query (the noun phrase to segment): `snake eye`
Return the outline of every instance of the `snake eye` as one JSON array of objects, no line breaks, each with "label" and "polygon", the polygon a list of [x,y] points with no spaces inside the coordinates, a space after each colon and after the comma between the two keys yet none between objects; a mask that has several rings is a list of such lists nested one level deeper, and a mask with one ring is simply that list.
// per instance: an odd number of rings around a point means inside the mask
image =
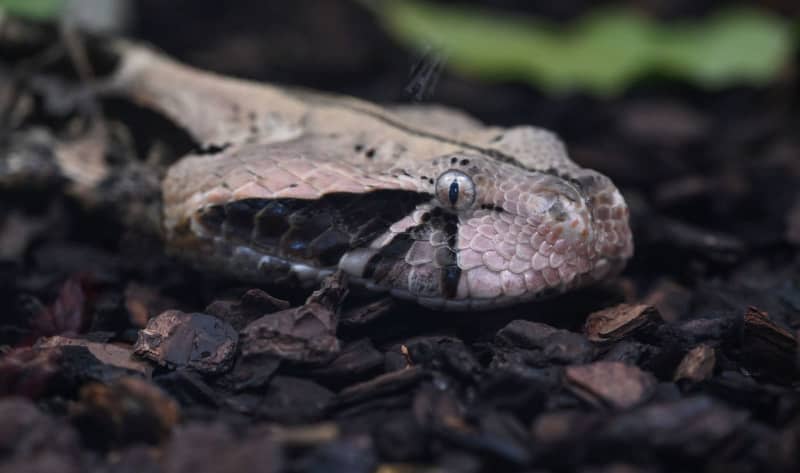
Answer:
[{"label": "snake eye", "polygon": [[461,171],[453,170],[449,170],[442,173],[437,179],[435,186],[435,193],[442,206],[454,210],[462,210],[470,207],[474,201],[476,192],[474,183],[470,177]]}]

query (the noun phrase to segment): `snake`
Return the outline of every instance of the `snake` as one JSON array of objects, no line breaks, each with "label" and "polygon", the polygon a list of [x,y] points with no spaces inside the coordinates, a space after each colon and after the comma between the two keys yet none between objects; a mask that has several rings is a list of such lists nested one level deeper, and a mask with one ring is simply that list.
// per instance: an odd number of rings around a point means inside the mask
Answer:
[{"label": "snake", "polygon": [[548,130],[528,125],[505,128],[488,126],[462,112],[439,105],[380,106],[356,98],[255,82],[221,75],[183,64],[148,46],[122,40],[113,46],[119,60],[106,82],[103,91],[155,111],[185,130],[201,147],[172,163],[161,181],[161,229],[167,250],[196,266],[247,281],[312,285],[339,270],[356,284],[438,310],[465,311],[493,309],[560,294],[614,276],[622,270],[634,251],[628,208],[622,194],[607,176],[572,162],[561,139]]}]

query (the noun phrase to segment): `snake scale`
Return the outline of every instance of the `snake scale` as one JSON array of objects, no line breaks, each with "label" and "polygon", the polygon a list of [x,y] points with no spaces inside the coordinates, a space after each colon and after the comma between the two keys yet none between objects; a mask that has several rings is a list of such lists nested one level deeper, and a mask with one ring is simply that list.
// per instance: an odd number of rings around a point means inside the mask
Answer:
[{"label": "snake scale", "polygon": [[186,130],[206,151],[185,156],[169,168],[161,184],[163,203],[162,228],[167,248],[195,265],[253,281],[291,281],[311,285],[339,268],[357,283],[433,308],[447,310],[483,310],[532,300],[595,282],[620,271],[633,252],[626,202],[608,177],[571,162],[561,141],[551,132],[530,126],[507,128],[488,127],[459,112],[438,106],[381,107],[352,98],[284,88],[221,76],[184,65],[148,47],[122,41],[114,47],[120,58],[105,90],[156,111]]}]

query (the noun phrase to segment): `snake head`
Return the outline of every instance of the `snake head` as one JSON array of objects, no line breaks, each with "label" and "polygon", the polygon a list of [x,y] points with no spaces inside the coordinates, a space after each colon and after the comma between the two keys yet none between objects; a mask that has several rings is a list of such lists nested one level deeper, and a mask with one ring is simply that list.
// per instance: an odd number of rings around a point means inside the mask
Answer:
[{"label": "snake head", "polygon": [[604,278],[621,270],[633,249],[626,204],[620,193],[607,177],[593,171],[575,167],[560,175],[551,170],[536,171],[476,154],[459,153],[434,159],[420,177],[432,197],[396,223],[367,249],[350,252],[341,259],[340,267],[372,286],[388,289],[397,296],[414,300],[429,307],[456,310],[496,308],[549,296]]}]

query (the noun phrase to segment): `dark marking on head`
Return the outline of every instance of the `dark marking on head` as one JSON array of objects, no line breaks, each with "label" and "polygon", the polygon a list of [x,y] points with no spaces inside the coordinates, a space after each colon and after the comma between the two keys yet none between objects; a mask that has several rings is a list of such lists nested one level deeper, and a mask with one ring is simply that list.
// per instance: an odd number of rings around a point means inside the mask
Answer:
[{"label": "dark marking on head", "polygon": [[467,159],[463,159],[460,161],[460,165],[464,166],[468,165],[470,161]]},{"label": "dark marking on head", "polygon": [[294,188],[298,186],[298,184],[296,183],[292,183],[288,186],[291,188]]},{"label": "dark marking on head", "polygon": [[489,210],[499,212],[505,212],[505,210],[501,206],[497,206],[492,204],[481,204],[481,209],[485,210]]},{"label": "dark marking on head", "polygon": [[363,277],[375,280],[380,281],[386,276],[398,260],[403,259],[408,252],[414,242],[414,240],[409,233],[405,232],[397,235],[368,260],[363,273]]},{"label": "dark marking on head", "polygon": [[363,149],[363,145],[359,144],[356,144],[354,147],[354,151],[358,153],[360,153]]},{"label": "dark marking on head", "polygon": [[350,249],[351,239],[349,235],[342,231],[332,227],[325,231],[311,242],[309,249],[323,266],[335,266],[343,254]]},{"label": "dark marking on head", "polygon": [[443,227],[447,240],[448,247],[454,250],[457,246],[458,226],[458,216],[451,214],[444,214],[443,216],[445,220],[444,226]]},{"label": "dark marking on head", "polygon": [[365,156],[369,159],[370,159],[374,158],[376,151],[374,148],[370,148],[370,149],[366,151]]},{"label": "dark marking on head", "polygon": [[265,254],[280,256],[290,261],[297,261],[325,267],[333,266],[345,252],[364,246],[388,230],[391,225],[409,214],[421,204],[431,199],[431,194],[400,190],[380,190],[366,193],[334,193],[325,195],[318,199],[245,199],[218,206],[212,206],[199,211],[197,220],[211,235],[227,237],[234,245],[244,246]]},{"label": "dark marking on head", "polygon": [[225,142],[220,144],[210,143],[203,146],[197,149],[193,154],[204,155],[210,155],[217,154],[221,153],[227,149],[231,146],[231,142]]},{"label": "dark marking on head", "polygon": [[453,165],[457,163],[458,162],[458,158],[456,157],[452,157],[450,160],[451,165]]},{"label": "dark marking on head", "polygon": [[442,292],[445,298],[451,299],[456,296],[459,282],[461,274],[461,270],[457,264],[451,264],[443,267],[441,271],[441,282]]},{"label": "dark marking on head", "polygon": [[429,184],[433,185],[435,182],[433,178],[429,178],[428,180]]},{"label": "dark marking on head", "polygon": [[223,225],[225,221],[225,212],[223,206],[210,206],[205,208],[199,212],[198,220],[203,226],[215,232],[221,233]]},{"label": "dark marking on head", "polygon": [[452,214],[443,214],[444,221],[443,230],[446,236],[447,246],[445,249],[446,253],[438,256],[442,257],[446,260],[439,263],[444,263],[441,270],[441,280],[440,282],[443,295],[447,298],[454,298],[456,295],[461,274],[461,270],[458,266],[456,249],[458,236],[458,217]]},{"label": "dark marking on head", "polygon": [[249,239],[252,234],[255,223],[253,216],[263,207],[260,203],[250,199],[230,202],[223,205],[225,213],[225,222],[223,226],[223,234],[227,237],[241,239]]},{"label": "dark marking on head", "polygon": [[490,141],[491,143],[495,143],[503,139],[504,135],[500,134],[493,137]]},{"label": "dark marking on head", "polygon": [[256,213],[254,217],[256,228],[255,237],[257,242],[267,245],[269,240],[275,240],[275,245],[277,241],[290,227],[289,220],[290,215],[301,208],[301,201],[294,199],[278,199],[270,201],[264,202],[261,210]]}]

